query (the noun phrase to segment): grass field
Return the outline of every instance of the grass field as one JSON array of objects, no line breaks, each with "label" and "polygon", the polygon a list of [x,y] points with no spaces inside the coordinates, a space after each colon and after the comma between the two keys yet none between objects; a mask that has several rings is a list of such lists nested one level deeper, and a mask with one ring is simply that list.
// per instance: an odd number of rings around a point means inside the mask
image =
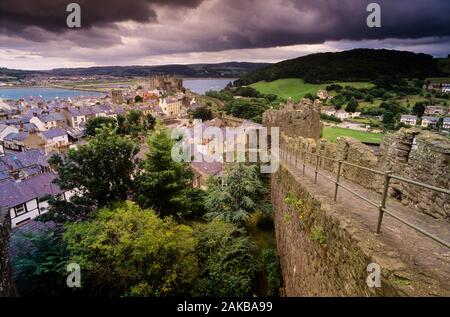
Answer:
[{"label": "grass field", "polygon": [[383,140],[384,134],[380,133],[367,132],[338,127],[331,127],[325,126],[323,129],[323,137],[333,142],[336,142],[336,138],[340,136],[345,136],[352,137],[363,142],[373,142],[378,143]]},{"label": "grass field", "polygon": [[[286,79],[281,79],[270,82],[262,81],[249,85],[262,93],[269,94],[273,94],[286,99],[291,96],[295,100],[299,100],[305,96],[305,94],[310,93],[314,95],[316,94],[318,90],[323,90],[328,84],[313,84],[305,83],[302,79],[294,78],[290,78]],[[366,82],[335,82],[342,86],[352,86],[356,88],[369,88],[373,86],[373,84]]]}]

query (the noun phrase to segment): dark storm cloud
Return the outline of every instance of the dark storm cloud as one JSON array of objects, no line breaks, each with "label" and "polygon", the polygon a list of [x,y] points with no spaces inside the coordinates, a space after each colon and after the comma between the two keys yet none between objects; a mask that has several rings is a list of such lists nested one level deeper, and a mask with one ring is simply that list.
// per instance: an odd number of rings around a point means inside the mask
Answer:
[{"label": "dark storm cloud", "polygon": [[[444,0],[39,0],[0,0],[0,60],[15,65],[10,59],[14,56],[29,56],[31,62],[42,58],[46,63],[78,65],[154,63],[158,61],[184,63],[192,61],[201,62],[208,56],[218,61],[236,59],[245,56],[246,60],[279,60],[324,50],[349,49],[356,47],[371,47],[412,50],[418,52],[425,52],[438,56],[447,56],[450,36],[450,0]],[[82,29],[66,29],[66,5],[71,2],[79,3],[81,7]],[[381,4],[381,28],[368,28],[366,22],[369,13],[365,9],[370,1]],[[12,49],[14,53],[5,53],[3,49]]]},{"label": "dark storm cloud", "polygon": [[[416,38],[434,36],[450,36],[450,1],[445,0],[280,0],[150,0],[77,0],[82,9],[82,26],[88,29],[93,26],[109,27],[114,34],[113,22],[129,21],[161,23],[157,18],[157,9],[161,7],[169,7],[180,10],[189,10],[197,7],[203,2],[214,2],[213,12],[206,9],[200,13],[205,22],[202,36],[192,43],[192,47],[209,51],[214,50],[240,48],[251,48],[320,43],[329,40],[349,40],[393,38]],[[45,41],[45,34],[27,31],[27,27],[36,26],[48,31],[58,33],[68,31],[64,24],[68,13],[64,10],[71,0],[2,0],[0,3],[1,33],[10,35],[15,34],[34,41]],[[367,14],[366,9],[369,2],[378,2],[382,9],[382,28],[367,28],[366,23]],[[227,23],[233,25],[234,29],[224,29],[221,35],[226,36],[227,40],[208,38],[208,34],[215,33],[214,29],[220,30],[222,25]],[[170,23],[179,23],[183,29],[183,22],[181,18]]]},{"label": "dark storm cloud", "polygon": [[198,6],[202,0],[72,0],[0,0],[0,29],[2,33],[9,34],[19,33],[29,38],[32,34],[27,34],[24,30],[28,27],[33,26],[41,28],[45,30],[58,33],[67,31],[66,24],[67,15],[70,14],[66,10],[67,5],[72,2],[78,3],[81,7],[83,27],[88,28],[95,26],[104,26],[112,23],[130,20],[140,22],[157,22],[157,16],[154,8],[157,6],[169,6],[175,8],[192,8]]},{"label": "dark storm cloud", "polygon": [[[446,0],[331,0],[301,0],[267,1],[248,0],[234,3],[236,10],[232,10],[228,18],[233,23],[240,26],[237,31],[228,35],[230,42],[214,43],[222,48],[255,48],[303,44],[315,44],[327,41],[372,39],[397,38],[413,38],[450,36],[450,1]],[[382,28],[367,28],[366,19],[369,14],[366,10],[367,5],[372,2],[380,3]],[[230,5],[229,1],[223,2],[222,6],[225,13]],[[203,49],[209,49],[206,45]]]}]

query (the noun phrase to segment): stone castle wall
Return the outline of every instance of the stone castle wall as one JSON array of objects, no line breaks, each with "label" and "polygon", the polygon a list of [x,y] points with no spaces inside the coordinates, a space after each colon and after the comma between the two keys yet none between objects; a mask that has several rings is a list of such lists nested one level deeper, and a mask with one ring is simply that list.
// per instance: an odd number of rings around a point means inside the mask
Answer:
[{"label": "stone castle wall", "polygon": [[280,127],[280,132],[284,132],[287,136],[296,136],[300,135],[304,137],[316,139],[320,138],[322,127],[320,120],[321,102],[317,100],[313,103],[310,99],[303,99],[302,101],[296,104],[290,100],[288,102],[282,109],[278,110],[272,109],[264,112],[262,121],[264,126],[269,127]]},{"label": "stone castle wall", "polygon": [[4,208],[0,208],[0,297],[14,296],[14,285],[12,280],[11,273],[9,258],[9,242],[10,238],[11,222],[9,213],[8,209]]},{"label": "stone castle wall", "polygon": [[[379,239],[359,221],[349,216],[345,207],[333,203],[332,199],[324,196],[318,187],[308,180],[300,179],[282,164],[276,173],[272,175],[272,193],[273,214],[275,225],[277,246],[284,282],[283,293],[287,296],[430,296],[430,294],[445,296],[450,295],[448,286],[441,284],[411,264],[404,262],[395,249]],[[381,268],[381,288],[370,288],[367,284],[367,266],[375,261]],[[302,203],[297,206],[287,201],[288,196],[300,198]],[[402,276],[408,276],[408,283],[403,283]]]},{"label": "stone castle wall", "polygon": [[[400,131],[387,135],[380,148],[380,155],[375,155],[371,148],[354,139],[346,137],[339,137],[336,144],[323,139],[317,140],[300,136],[293,137],[283,134],[281,142],[288,145],[291,152],[296,153],[299,159],[303,159],[303,151],[307,148],[309,153],[318,153],[324,156],[330,157],[357,165],[381,171],[391,171],[396,175],[437,187],[446,189],[450,188],[450,140],[430,132],[414,129],[401,129]],[[434,217],[450,221],[450,199],[449,195],[439,193],[421,187],[391,179],[389,195],[401,200],[404,205],[409,206]],[[341,175],[347,179],[364,187],[382,193],[384,176],[372,172],[347,165],[342,165]],[[337,173],[337,163],[326,159],[319,159],[319,166],[334,173]],[[316,165],[316,157],[310,155],[306,159],[310,164]]]},{"label": "stone castle wall", "polygon": [[[387,135],[381,147],[380,168],[384,170],[391,170],[394,174],[433,186],[446,189],[450,189],[450,140],[444,137],[428,131],[424,131],[417,129],[402,129],[397,133]],[[450,221],[450,195],[440,193],[417,186],[394,180],[392,180],[391,191],[391,195],[401,200],[403,204],[417,209],[436,218],[442,218]]]}]

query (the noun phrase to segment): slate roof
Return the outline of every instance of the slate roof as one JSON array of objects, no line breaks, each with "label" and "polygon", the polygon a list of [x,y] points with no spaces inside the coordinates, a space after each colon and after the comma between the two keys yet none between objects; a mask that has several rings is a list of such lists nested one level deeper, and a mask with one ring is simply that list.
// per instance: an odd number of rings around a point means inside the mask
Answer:
[{"label": "slate roof", "polygon": [[59,129],[52,129],[45,131],[41,132],[41,135],[46,139],[51,139],[53,138],[62,136],[67,135],[67,132],[65,130]]},{"label": "slate roof", "polygon": [[432,122],[438,122],[438,118],[436,117],[428,116],[424,116],[423,115],[422,120],[426,120]]},{"label": "slate roof", "polygon": [[192,161],[191,166],[193,169],[206,174],[210,176],[214,176],[219,174],[222,170],[224,165],[220,162],[215,161],[210,163],[211,162],[206,162],[202,161],[204,162],[193,162]]},{"label": "slate roof", "polygon": [[416,120],[417,120],[417,116],[413,115],[401,115],[401,119]]},{"label": "slate roof", "polygon": [[21,169],[24,171],[27,176],[34,175],[42,172],[44,168],[48,166],[48,157],[41,151],[37,149],[25,151],[23,152],[19,152],[15,154],[7,154],[3,156],[0,156],[0,179],[9,178],[9,173],[10,169],[13,171]]},{"label": "slate roof", "polygon": [[59,112],[53,112],[47,115],[41,115],[37,117],[43,122],[48,123],[46,122],[59,121],[64,121],[65,119],[65,117]]},{"label": "slate roof", "polygon": [[63,193],[57,185],[52,183],[56,176],[52,173],[48,172],[49,173],[40,174],[21,181],[7,180],[0,182],[0,206],[13,207],[31,200],[41,198],[47,195],[53,195],[53,196]]},{"label": "slate roof", "polygon": [[28,237],[28,235],[37,235],[42,234],[50,230],[61,233],[63,229],[63,226],[52,221],[43,222],[35,220],[31,220],[19,226],[12,229],[12,233],[9,246],[9,254],[10,258],[18,256],[21,254],[27,254],[31,253],[35,251],[35,247]]}]

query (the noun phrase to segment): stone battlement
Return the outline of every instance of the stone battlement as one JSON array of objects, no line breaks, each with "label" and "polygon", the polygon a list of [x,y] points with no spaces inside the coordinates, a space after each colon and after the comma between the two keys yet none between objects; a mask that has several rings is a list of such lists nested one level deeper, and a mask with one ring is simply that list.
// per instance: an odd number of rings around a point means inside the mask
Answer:
[{"label": "stone battlement", "polygon": [[262,121],[264,126],[269,127],[279,127],[281,132],[282,132],[289,136],[301,136],[314,139],[319,139],[322,131],[322,125],[320,121],[320,115],[322,104],[319,100],[312,101],[308,99],[304,99],[298,103],[294,103],[290,98],[285,106],[278,110],[271,109],[264,112]]}]

